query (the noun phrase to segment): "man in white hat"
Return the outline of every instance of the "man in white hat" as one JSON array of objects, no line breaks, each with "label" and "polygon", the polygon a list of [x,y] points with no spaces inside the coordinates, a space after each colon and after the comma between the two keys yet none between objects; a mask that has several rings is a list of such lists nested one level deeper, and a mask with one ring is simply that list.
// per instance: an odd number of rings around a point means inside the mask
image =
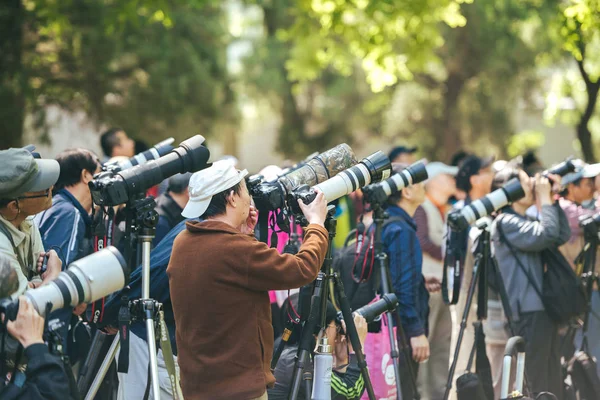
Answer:
[{"label": "man in white hat", "polygon": [[185,230],[176,238],[168,268],[170,295],[174,313],[182,391],[186,400],[207,399],[267,399],[266,388],[273,385],[275,379],[269,368],[273,352],[273,333],[268,291],[297,288],[315,280],[328,248],[328,233],[324,226],[327,210],[325,197],[321,192],[309,205],[299,204],[309,224],[306,228],[303,244],[296,255],[282,254],[260,242],[253,235],[258,215],[244,181],[247,171],[239,171],[228,161],[217,161],[212,166],[193,175],[189,184],[190,199],[182,214],[187,218],[201,217],[203,222],[188,222]]},{"label": "man in white hat", "polygon": [[41,271],[42,263],[45,253],[39,231],[33,221],[33,216],[38,213],[49,208],[52,204],[52,195],[51,190],[59,176],[60,168],[57,161],[48,159],[35,159],[28,150],[12,148],[0,152],[0,220],[0,254],[6,257],[17,273],[19,283],[18,290],[12,295],[16,297],[26,291],[28,287],[35,288],[56,278],[61,270],[62,263],[54,250],[48,251],[47,271]]}]

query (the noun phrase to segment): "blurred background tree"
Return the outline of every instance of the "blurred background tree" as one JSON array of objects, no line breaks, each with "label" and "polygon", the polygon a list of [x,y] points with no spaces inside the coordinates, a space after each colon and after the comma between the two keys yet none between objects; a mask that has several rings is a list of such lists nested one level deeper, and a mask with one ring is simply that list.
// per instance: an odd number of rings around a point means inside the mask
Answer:
[{"label": "blurred background tree", "polygon": [[[387,147],[402,141],[419,145],[425,157],[447,160],[460,148],[508,157],[522,143],[542,143],[513,137],[523,130],[539,128],[519,126],[518,117],[525,109],[544,110],[547,123],[562,122],[573,126],[584,158],[595,161],[594,145],[600,138],[597,97],[600,90],[600,0],[430,0],[417,2],[350,0],[229,0],[223,3],[212,0],[80,0],[6,0],[0,4],[0,147],[21,146],[25,116],[44,139],[47,106],[58,105],[63,110],[82,110],[98,126],[117,125],[149,143],[171,135],[180,140],[198,132],[221,144],[224,152],[239,155],[245,106],[266,106],[277,130],[276,149],[283,157],[299,159],[344,141],[362,148],[373,141]],[[232,71],[233,47],[242,40],[250,44],[236,71]]]},{"label": "blurred background tree", "polygon": [[21,145],[24,117],[28,113],[33,116],[43,137],[46,106],[56,104],[67,110],[84,110],[92,120],[121,127],[148,141],[167,135],[182,139],[196,133],[209,134],[218,118],[236,119],[234,98],[226,72],[226,48],[228,36],[222,10],[217,3],[186,1],[172,3],[160,0],[128,1],[67,0],[55,1],[11,0],[0,4],[0,50],[3,55],[0,65],[0,135],[2,147]]}]

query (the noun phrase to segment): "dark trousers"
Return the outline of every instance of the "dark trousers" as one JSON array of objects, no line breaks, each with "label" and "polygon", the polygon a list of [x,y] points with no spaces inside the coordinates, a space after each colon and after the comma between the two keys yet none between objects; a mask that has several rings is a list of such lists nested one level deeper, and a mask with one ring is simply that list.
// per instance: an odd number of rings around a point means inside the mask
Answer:
[{"label": "dark trousers", "polygon": [[526,342],[526,347],[525,368],[528,380],[529,386],[534,395],[541,392],[549,392],[554,394],[558,400],[562,400],[563,396],[563,391],[560,354],[560,341],[558,333],[558,327],[550,318],[544,310],[540,312],[522,313],[518,321],[515,321],[517,335],[522,336]]},{"label": "dark trousers", "polygon": [[[404,352],[400,351],[399,362],[399,367],[400,379],[402,395],[403,400],[411,400],[415,398],[415,385],[413,385],[413,378],[415,383],[418,375],[419,364],[413,360],[412,355],[412,348],[409,342],[408,346],[407,355],[411,355],[407,358]],[[410,375],[414,375],[414,378]]]}]

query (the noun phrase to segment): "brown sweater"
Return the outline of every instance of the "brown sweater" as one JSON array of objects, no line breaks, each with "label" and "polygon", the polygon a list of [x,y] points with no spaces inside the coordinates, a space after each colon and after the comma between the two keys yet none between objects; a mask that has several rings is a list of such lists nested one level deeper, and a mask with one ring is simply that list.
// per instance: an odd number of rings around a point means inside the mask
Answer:
[{"label": "brown sweater", "polygon": [[259,397],[276,381],[269,368],[273,350],[273,333],[269,297],[267,291],[296,288],[309,283],[315,279],[323,262],[328,244],[328,234],[324,227],[312,224],[307,227],[304,241],[297,255],[281,254],[249,235],[245,235],[225,223],[216,221],[187,222],[187,228],[176,238],[167,272],[169,276],[170,292],[176,325],[176,336],[183,394],[186,400],[251,399]]}]

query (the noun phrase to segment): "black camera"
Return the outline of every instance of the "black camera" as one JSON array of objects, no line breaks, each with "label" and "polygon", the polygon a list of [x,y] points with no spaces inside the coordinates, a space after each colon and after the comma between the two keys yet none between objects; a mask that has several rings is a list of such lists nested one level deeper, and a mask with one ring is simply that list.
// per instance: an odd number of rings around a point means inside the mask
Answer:
[{"label": "black camera", "polygon": [[204,138],[200,135],[196,135],[182,142],[179,146],[160,158],[146,162],[140,165],[118,172],[107,170],[96,175],[89,185],[94,203],[100,206],[116,206],[127,202],[132,198],[143,193],[149,188],[178,173],[195,172],[211,166],[207,162],[210,156],[209,150],[202,145]]}]

